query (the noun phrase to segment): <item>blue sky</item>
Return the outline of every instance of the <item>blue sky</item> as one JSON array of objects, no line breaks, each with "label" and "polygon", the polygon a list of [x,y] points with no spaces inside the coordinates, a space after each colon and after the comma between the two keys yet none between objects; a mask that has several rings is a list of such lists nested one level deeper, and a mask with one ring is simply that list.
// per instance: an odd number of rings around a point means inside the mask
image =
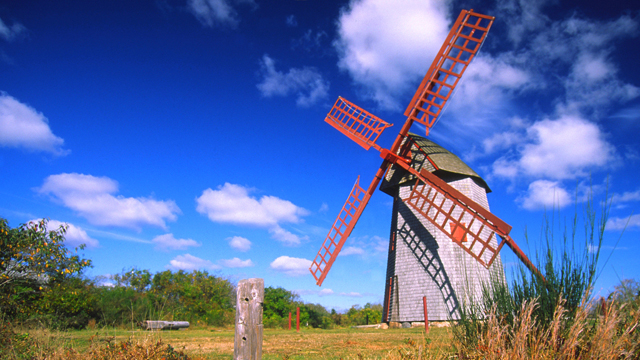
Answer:
[{"label": "blue sky", "polygon": [[[640,73],[637,64],[640,46],[640,8],[632,2],[535,1],[379,1],[261,1],[257,0],[41,1],[0,2],[0,215],[13,226],[46,216],[53,225],[68,223],[67,243],[72,246],[86,242],[85,254],[95,265],[86,275],[107,277],[133,267],[153,271],[202,269],[233,279],[264,277],[266,286],[281,286],[298,292],[305,301],[343,309],[355,304],[382,302],[392,198],[377,191],[322,287],[318,288],[307,270],[359,174],[367,185],[382,161],[374,150],[366,152],[322,120],[338,96],[343,96],[395,125],[383,134],[378,143],[388,148],[404,120],[403,112],[460,10],[468,8],[497,17],[492,29],[430,137],[464,159],[493,188],[488,200],[494,213],[513,226],[511,235],[527,253],[538,246],[543,215],[556,207],[560,219],[581,211],[589,189],[598,203],[608,194],[613,201],[604,241],[602,267],[595,291],[605,295],[622,278],[638,278],[640,267],[635,259],[640,231]],[[506,248],[501,254],[509,272],[516,258]],[[523,240],[526,227],[531,244]],[[412,131],[425,133],[418,125]]]}]

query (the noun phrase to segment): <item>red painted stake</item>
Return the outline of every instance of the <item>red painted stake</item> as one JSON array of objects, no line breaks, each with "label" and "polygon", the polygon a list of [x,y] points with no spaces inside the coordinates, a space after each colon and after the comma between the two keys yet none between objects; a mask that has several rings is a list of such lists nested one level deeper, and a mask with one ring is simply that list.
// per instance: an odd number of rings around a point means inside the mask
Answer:
[{"label": "red painted stake", "polygon": [[291,326],[292,314],[293,313],[289,312],[289,320],[288,325],[289,323],[288,329],[291,330]]},{"label": "red painted stake", "polygon": [[300,309],[301,308],[297,307],[296,314],[296,331],[299,332],[300,328]]},{"label": "red painted stake", "polygon": [[426,296],[423,296],[424,317],[425,323],[425,333],[428,333],[429,331],[429,323],[428,318],[427,307]]}]

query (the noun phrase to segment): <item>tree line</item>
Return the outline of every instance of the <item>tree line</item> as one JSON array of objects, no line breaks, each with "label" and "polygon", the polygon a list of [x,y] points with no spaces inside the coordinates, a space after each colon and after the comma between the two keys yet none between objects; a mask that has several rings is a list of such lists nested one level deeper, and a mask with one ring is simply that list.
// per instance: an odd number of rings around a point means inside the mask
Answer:
[{"label": "tree line", "polygon": [[[64,245],[65,226],[49,232],[46,219],[11,228],[5,219],[0,219],[0,318],[6,321],[56,328],[83,328],[89,325],[122,327],[135,325],[145,320],[172,320],[189,321],[192,325],[213,326],[232,326],[235,318],[236,287],[231,281],[204,271],[164,271],[153,274],[147,270],[131,269],[110,277],[108,286],[104,285],[104,278],[89,279],[82,274],[91,265],[91,260],[83,258],[78,252],[83,246],[70,250]],[[263,323],[265,327],[286,328],[290,311],[295,325],[296,308],[300,308],[300,326],[328,328],[380,322],[382,307],[378,305],[353,306],[347,311],[328,310],[320,304],[304,303],[294,292],[278,287],[266,287],[265,292]]]}]

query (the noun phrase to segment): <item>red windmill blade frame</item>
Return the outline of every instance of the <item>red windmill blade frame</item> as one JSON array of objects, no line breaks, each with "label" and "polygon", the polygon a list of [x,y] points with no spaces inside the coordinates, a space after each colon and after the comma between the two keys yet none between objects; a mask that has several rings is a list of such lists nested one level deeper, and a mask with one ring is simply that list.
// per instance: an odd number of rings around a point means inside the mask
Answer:
[{"label": "red windmill blade frame", "polygon": [[380,147],[375,143],[380,135],[384,130],[392,125],[343,98],[339,97],[333,107],[327,115],[325,121],[368,151],[372,146],[380,151]]},{"label": "red windmill blade frame", "polygon": [[[493,17],[463,10],[460,14],[426,75],[405,112],[407,118],[390,150],[384,149],[376,144],[378,137],[390,124],[343,98],[338,99],[324,120],[367,150],[373,147],[380,151],[380,155],[384,160],[366,191],[359,185],[359,177],[309,270],[316,280],[317,285],[321,285],[375,190],[391,165],[398,165],[418,178],[412,193],[406,202],[483,265],[488,268],[493,262],[503,245],[507,244],[530,270],[541,276],[539,272],[509,236],[510,226],[436,176],[426,171],[418,172],[409,165],[408,151],[411,146],[406,140],[409,130],[414,122],[424,124],[427,134],[437,120],[467,67],[481,46],[493,22]],[[496,233],[502,239],[496,248],[490,244]],[[401,151],[402,143],[408,145]]]},{"label": "red windmill blade frame", "polygon": [[416,121],[426,126],[427,135],[452,95],[460,79],[482,45],[495,18],[468,11],[463,10],[459,16],[413,97],[404,114],[411,120]]}]

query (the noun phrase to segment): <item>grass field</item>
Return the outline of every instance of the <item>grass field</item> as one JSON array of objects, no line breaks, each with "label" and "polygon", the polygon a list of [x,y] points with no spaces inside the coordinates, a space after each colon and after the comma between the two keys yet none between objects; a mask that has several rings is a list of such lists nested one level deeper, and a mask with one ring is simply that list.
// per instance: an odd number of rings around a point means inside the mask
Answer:
[{"label": "grass field", "polygon": [[[282,330],[265,329],[263,336],[263,359],[387,359],[391,358],[404,359],[419,358],[427,354],[434,358],[439,358],[452,353],[450,331],[446,328],[434,328],[425,336],[423,328],[401,329],[349,329],[332,330],[312,329],[303,329],[299,332]],[[70,350],[76,353],[86,353],[98,347],[103,347],[108,343],[113,344],[124,343],[139,344],[145,346],[162,341],[164,347],[169,344],[177,351],[181,351],[191,357],[201,359],[233,359],[234,329],[214,329],[198,328],[181,331],[153,331],[113,329],[104,328],[100,329],[60,332],[41,330],[30,331],[31,336],[49,344],[53,348]]]},{"label": "grass field", "polygon": [[[580,359],[640,359],[640,312],[636,302],[619,305],[612,303],[605,309],[594,313],[580,307],[575,315],[569,316],[567,310],[558,304],[550,324],[542,326],[532,315],[538,303],[528,301],[516,315],[511,323],[505,322],[493,308],[482,322],[480,331],[472,334],[463,334],[464,326],[452,328],[434,328],[425,336],[423,328],[401,329],[342,329],[328,330],[303,328],[300,332],[266,329],[263,338],[263,359],[332,359],[357,360],[372,359],[407,360],[456,358],[500,360],[507,359],[525,360]],[[83,360],[87,359],[114,360],[168,360],[233,359],[234,333],[233,328],[193,328],[182,331],[145,331],[137,329],[103,328],[61,332],[42,329],[7,328],[0,323],[0,358],[10,360]]]},{"label": "grass field", "polygon": [[[556,308],[550,323],[545,325],[537,321],[533,314],[538,305],[535,301],[526,302],[510,322],[492,308],[481,322],[449,328],[434,328],[425,336],[423,328],[395,329],[350,328],[329,330],[303,328],[300,332],[266,329],[263,336],[263,359],[342,359],[346,360],[383,359],[395,360],[446,359],[453,358],[498,360],[509,359],[521,360],[584,359],[640,359],[640,303],[636,299],[620,304],[613,302],[592,311],[580,306],[573,316],[560,303]],[[10,360],[83,360],[87,359],[114,360],[168,360],[233,359],[234,328],[210,328],[196,327],[181,331],[147,331],[131,328],[100,328],[63,332],[40,329],[11,328],[0,321],[0,358]],[[477,331],[466,332],[470,327]]]}]

